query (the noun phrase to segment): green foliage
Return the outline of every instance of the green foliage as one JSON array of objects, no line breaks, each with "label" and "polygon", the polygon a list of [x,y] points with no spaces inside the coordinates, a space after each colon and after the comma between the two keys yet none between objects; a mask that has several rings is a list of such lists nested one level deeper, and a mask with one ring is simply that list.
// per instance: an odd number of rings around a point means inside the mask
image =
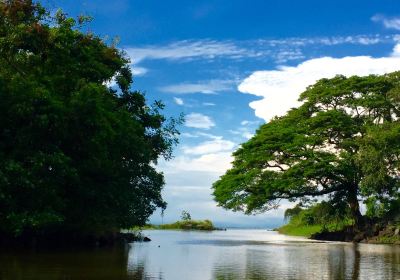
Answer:
[{"label": "green foliage", "polygon": [[184,221],[189,221],[191,220],[191,216],[189,212],[184,210],[183,210],[181,214],[181,219]]},{"label": "green foliage", "polygon": [[400,198],[384,198],[378,199],[375,197],[369,197],[366,201],[367,210],[366,215],[370,218],[374,218],[385,219],[395,221],[400,221]]},{"label": "green foliage", "polygon": [[379,201],[397,196],[399,192],[400,136],[400,73],[396,72],[382,76],[352,77],[337,76],[331,79],[322,79],[302,93],[300,99],[304,103],[298,108],[292,109],[284,116],[276,118],[260,127],[255,136],[239,148],[234,154],[233,166],[213,186],[215,199],[221,207],[238,211],[243,211],[248,214],[266,211],[277,207],[282,199],[293,201],[306,201],[313,197],[324,196],[334,204],[347,204],[357,227],[362,223],[358,200],[374,197]]},{"label": "green foliage", "polygon": [[291,209],[287,209],[285,213],[294,213],[287,217],[290,219],[288,224],[283,226],[278,229],[280,233],[291,235],[310,237],[312,234],[323,231],[335,231],[340,230],[347,226],[352,224],[353,220],[351,219],[350,210],[346,204],[338,205],[331,204],[331,202],[322,201],[307,208],[303,208],[298,205]]},{"label": "green foliage", "polygon": [[305,225],[292,222],[288,224],[283,226],[278,229],[279,233],[294,236],[310,237],[314,234],[322,231],[322,226],[320,225]]},{"label": "green foliage", "polygon": [[170,224],[159,225],[158,228],[161,229],[171,229],[192,230],[214,230],[215,228],[210,220],[181,220],[183,221],[178,221],[174,223]]},{"label": "green foliage", "polygon": [[[8,234],[19,234],[25,232],[40,232],[55,227],[65,230],[92,232],[125,228],[135,225],[143,225],[157,207],[165,208],[166,204],[160,196],[164,181],[162,173],[157,172],[154,166],[160,156],[169,159],[178,133],[175,127],[180,120],[167,120],[161,113],[164,106],[159,100],[152,105],[148,105],[143,94],[137,91],[131,91],[132,76],[129,66],[129,60],[117,48],[108,45],[95,35],[78,30],[89,18],[80,17],[77,22],[58,11],[53,19],[40,5],[27,0],[0,1],[0,162],[0,232]],[[114,76],[118,86],[110,88],[106,85]]]},{"label": "green foliage", "polygon": [[204,230],[208,231],[216,229],[213,224],[210,220],[182,220],[171,224],[155,225],[146,225],[142,227],[139,228],[142,229],[153,229],[172,230]]},{"label": "green foliage", "polygon": [[297,205],[293,208],[289,208],[285,210],[284,216],[285,220],[290,220],[294,217],[299,215],[302,210],[303,210],[299,204]]}]

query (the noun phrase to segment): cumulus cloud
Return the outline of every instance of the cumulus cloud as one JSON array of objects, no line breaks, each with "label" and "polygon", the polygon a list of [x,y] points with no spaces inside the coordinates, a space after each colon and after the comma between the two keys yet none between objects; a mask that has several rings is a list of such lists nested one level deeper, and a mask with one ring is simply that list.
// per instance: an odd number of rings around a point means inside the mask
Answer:
[{"label": "cumulus cloud", "polygon": [[208,129],[215,126],[215,124],[213,120],[208,116],[204,115],[200,113],[191,113],[186,116],[185,117],[185,126],[193,128]]},{"label": "cumulus cloud", "polygon": [[175,97],[173,98],[175,103],[178,105],[184,105],[184,103],[183,99]]},{"label": "cumulus cloud", "polygon": [[375,58],[368,56],[360,56],[337,58],[329,57],[325,57],[307,60],[294,67],[282,66],[275,70],[261,71],[257,71],[253,73],[238,86],[238,90],[243,93],[247,93],[261,97],[263,99],[249,103],[251,108],[255,110],[255,115],[267,121],[271,120],[275,116],[284,115],[289,109],[300,105],[298,100],[300,93],[304,91],[308,85],[314,84],[318,80],[322,78],[331,78],[339,74],[347,76],[357,75],[362,76],[373,74],[382,74],[392,72],[400,69],[400,45],[396,45],[391,56],[387,57]]},{"label": "cumulus cloud", "polygon": [[183,150],[184,154],[193,155],[201,155],[226,151],[231,151],[235,147],[235,143],[231,141],[217,138],[218,139],[208,140],[210,141],[205,141],[196,146],[184,146],[182,150]]},{"label": "cumulus cloud", "polygon": [[209,80],[207,81],[202,81],[194,83],[182,83],[161,87],[159,89],[160,91],[168,93],[181,94],[190,94],[194,93],[211,94],[218,94],[216,93],[234,89],[235,85],[236,85],[235,81],[229,80]]},{"label": "cumulus cloud", "polygon": [[372,16],[371,20],[375,22],[379,22],[383,24],[385,28],[391,29],[400,30],[400,17],[387,17],[383,15],[379,14]]}]

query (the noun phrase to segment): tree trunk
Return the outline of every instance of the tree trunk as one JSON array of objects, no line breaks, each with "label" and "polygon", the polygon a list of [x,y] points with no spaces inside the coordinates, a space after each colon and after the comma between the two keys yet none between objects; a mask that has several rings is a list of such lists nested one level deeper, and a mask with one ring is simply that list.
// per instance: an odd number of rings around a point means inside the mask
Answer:
[{"label": "tree trunk", "polygon": [[358,189],[354,188],[353,189],[349,191],[348,200],[348,202],[350,209],[352,217],[354,220],[354,225],[356,230],[361,228],[363,226],[364,222],[363,217],[360,211],[359,203],[357,197],[357,190]]}]

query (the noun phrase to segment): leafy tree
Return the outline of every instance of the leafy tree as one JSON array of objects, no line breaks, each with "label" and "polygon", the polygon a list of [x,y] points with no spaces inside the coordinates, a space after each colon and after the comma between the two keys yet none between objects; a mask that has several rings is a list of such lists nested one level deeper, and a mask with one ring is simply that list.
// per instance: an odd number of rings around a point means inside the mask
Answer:
[{"label": "leafy tree", "polygon": [[301,204],[297,204],[295,207],[286,209],[284,213],[284,216],[285,220],[290,220],[294,217],[298,216],[303,210],[303,207],[302,209]]},{"label": "leafy tree", "polygon": [[292,109],[284,116],[276,118],[260,127],[255,136],[239,148],[234,154],[233,167],[213,185],[215,199],[222,207],[249,214],[265,211],[278,206],[281,199],[293,201],[325,196],[328,200],[347,203],[356,227],[362,226],[363,220],[359,206],[359,199],[367,200],[372,197],[379,200],[398,196],[399,191],[400,127],[400,101],[399,72],[380,76],[352,77],[337,76],[331,79],[322,79],[302,93],[300,99],[304,103],[298,108]]},{"label": "leafy tree", "polygon": [[[60,11],[53,17],[41,6],[28,0],[0,1],[0,162],[0,233],[21,234],[25,232],[45,232],[51,228],[81,232],[102,232],[143,224],[158,206],[165,209],[166,205],[161,196],[161,190],[164,184],[163,174],[154,169],[160,155],[169,160],[178,132],[175,125],[181,120],[168,120],[160,113],[165,106],[157,100],[153,105],[147,105],[144,94],[131,90],[132,78],[128,60],[123,53],[114,46],[106,43],[94,34],[81,32],[81,27],[88,18],[80,17],[77,21],[68,17]],[[114,76],[116,83],[114,87],[107,86]]]},{"label": "leafy tree", "polygon": [[181,219],[184,221],[189,221],[191,220],[191,216],[189,212],[184,210],[183,210],[181,214]]}]

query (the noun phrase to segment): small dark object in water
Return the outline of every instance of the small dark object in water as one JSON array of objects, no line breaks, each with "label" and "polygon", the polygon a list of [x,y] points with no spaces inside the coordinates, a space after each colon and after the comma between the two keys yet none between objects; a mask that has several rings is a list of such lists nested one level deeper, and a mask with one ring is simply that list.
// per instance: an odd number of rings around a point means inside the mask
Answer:
[{"label": "small dark object in water", "polygon": [[151,239],[147,237],[144,237],[143,240],[144,242],[148,242],[152,240]]},{"label": "small dark object in water", "polygon": [[157,246],[160,248],[160,245]]}]

